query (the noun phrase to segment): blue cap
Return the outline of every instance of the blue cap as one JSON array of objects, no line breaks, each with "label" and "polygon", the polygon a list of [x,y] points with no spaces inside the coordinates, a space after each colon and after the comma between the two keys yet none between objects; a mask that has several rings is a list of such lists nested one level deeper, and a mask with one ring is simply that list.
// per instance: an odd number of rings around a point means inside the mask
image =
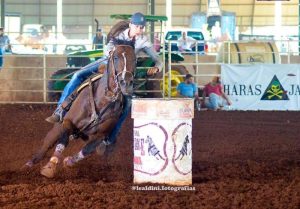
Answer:
[{"label": "blue cap", "polygon": [[135,13],[131,16],[131,20],[130,22],[135,25],[140,25],[145,26],[146,22],[145,17],[142,13],[138,12],[136,13]]}]

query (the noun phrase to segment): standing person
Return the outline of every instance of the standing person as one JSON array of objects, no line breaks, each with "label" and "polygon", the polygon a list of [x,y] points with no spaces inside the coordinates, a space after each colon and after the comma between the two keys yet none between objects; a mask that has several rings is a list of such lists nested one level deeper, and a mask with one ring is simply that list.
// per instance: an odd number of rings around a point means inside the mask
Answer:
[{"label": "standing person", "polygon": [[4,62],[2,61],[4,60],[3,57],[5,53],[5,52],[10,51],[11,51],[11,47],[9,37],[6,35],[4,35],[4,28],[2,27],[0,27],[0,69],[1,71]]},{"label": "standing person", "polygon": [[96,34],[93,39],[93,44],[92,48],[93,50],[98,49],[103,49],[104,37],[102,31],[102,29],[101,28],[97,29],[97,30]]},{"label": "standing person", "polygon": [[[220,82],[220,78],[218,76],[214,76],[212,80],[212,81],[205,85],[204,89],[203,90],[203,105],[207,107],[208,109],[216,111],[217,110],[221,109],[225,104],[226,101],[227,105],[231,105],[231,102],[226,94],[224,93],[223,88]],[[206,100],[206,96],[208,96],[208,100]]]},{"label": "standing person", "polygon": [[184,82],[182,82],[179,84],[178,85],[176,89],[177,89],[177,95],[180,97],[195,98],[196,106],[198,110],[200,110],[198,104],[200,104],[200,99],[198,95],[198,90],[197,86],[194,82],[193,80],[193,76],[190,74],[186,74]]},{"label": "standing person", "polygon": [[[158,55],[154,50],[152,44],[149,40],[148,37],[143,34],[146,22],[144,15],[138,12],[132,15],[130,22],[125,22],[123,21],[116,24],[111,30],[108,36],[109,42],[104,53],[104,57],[84,67],[75,73],[70,81],[66,86],[58,103],[58,108],[54,111],[53,115],[47,118],[46,121],[53,123],[62,122],[64,116],[70,107],[77,95],[76,88],[85,80],[94,73],[96,73],[100,64],[107,64],[109,53],[113,50],[114,46],[113,39],[117,39],[127,41],[133,41],[135,48],[135,54],[137,54],[141,51],[143,51],[150,56],[155,63],[155,66],[148,69],[147,75],[151,76],[162,70],[163,64],[160,59]],[[116,126],[111,134],[110,141],[111,143],[114,142],[116,136],[120,129],[123,122],[127,116],[131,106],[131,98],[125,96],[125,102],[122,114]]]}]

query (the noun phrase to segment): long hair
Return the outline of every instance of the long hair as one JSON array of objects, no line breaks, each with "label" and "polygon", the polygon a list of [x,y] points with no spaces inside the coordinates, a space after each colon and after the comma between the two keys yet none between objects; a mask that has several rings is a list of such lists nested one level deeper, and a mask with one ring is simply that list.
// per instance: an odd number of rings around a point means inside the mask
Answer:
[{"label": "long hair", "polygon": [[122,32],[126,29],[129,28],[129,21],[124,20],[122,21],[121,21],[115,24],[111,29],[107,36],[107,43],[112,39],[116,37]]}]

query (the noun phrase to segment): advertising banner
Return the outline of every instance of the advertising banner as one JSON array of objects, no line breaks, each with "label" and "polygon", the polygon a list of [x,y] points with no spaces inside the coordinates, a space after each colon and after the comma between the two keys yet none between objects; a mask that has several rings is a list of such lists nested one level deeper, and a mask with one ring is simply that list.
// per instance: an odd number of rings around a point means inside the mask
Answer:
[{"label": "advertising banner", "polygon": [[228,95],[232,102],[231,109],[240,110],[300,110],[300,65],[294,64],[272,64],[250,65],[231,65],[225,64],[221,66],[221,78],[224,89],[224,93]]}]

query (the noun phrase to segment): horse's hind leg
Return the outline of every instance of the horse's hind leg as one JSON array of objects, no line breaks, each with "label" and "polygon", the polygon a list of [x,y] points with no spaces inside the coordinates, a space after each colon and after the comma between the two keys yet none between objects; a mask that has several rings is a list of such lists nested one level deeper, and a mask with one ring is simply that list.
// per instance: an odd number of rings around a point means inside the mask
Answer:
[{"label": "horse's hind leg", "polygon": [[32,159],[28,161],[25,165],[25,166],[30,167],[42,160],[46,153],[50,148],[54,146],[54,145],[63,133],[63,129],[61,125],[60,124],[56,124],[47,134],[45,138],[43,139],[43,143],[40,149],[33,155]]}]

